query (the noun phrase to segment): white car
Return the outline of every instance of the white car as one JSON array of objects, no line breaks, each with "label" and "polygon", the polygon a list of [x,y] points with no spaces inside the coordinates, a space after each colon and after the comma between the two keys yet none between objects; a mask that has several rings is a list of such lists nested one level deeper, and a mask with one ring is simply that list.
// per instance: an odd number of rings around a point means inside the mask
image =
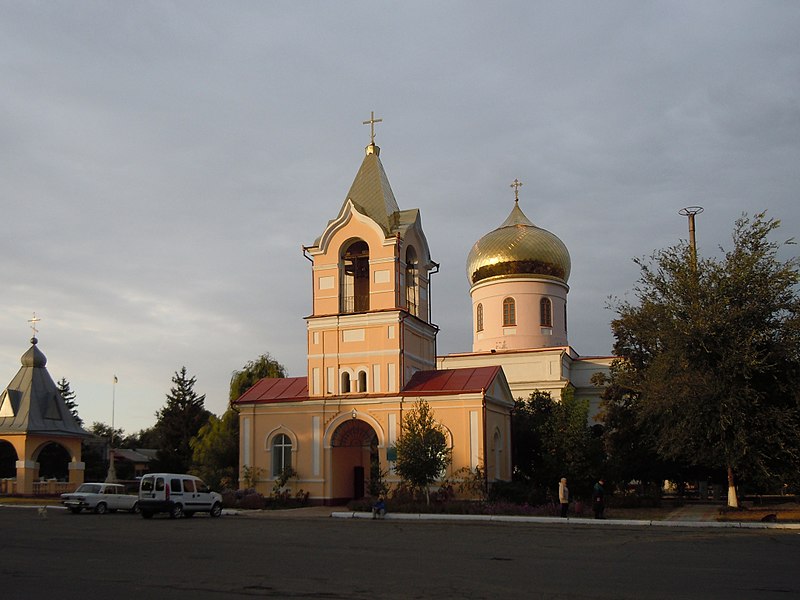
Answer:
[{"label": "white car", "polygon": [[222,513],[222,496],[218,493],[210,490],[206,484],[198,477],[186,474],[158,473],[151,473],[143,476],[140,482],[139,495],[139,504],[143,518],[150,519],[155,513],[166,512],[172,518],[190,517],[197,512],[208,512],[211,517],[219,517]]},{"label": "white car", "polygon": [[91,510],[97,514],[102,514],[123,510],[134,513],[139,511],[138,496],[127,494],[124,486],[120,484],[104,483],[85,483],[80,485],[76,492],[61,494],[61,501],[71,512],[76,514],[85,509]]}]

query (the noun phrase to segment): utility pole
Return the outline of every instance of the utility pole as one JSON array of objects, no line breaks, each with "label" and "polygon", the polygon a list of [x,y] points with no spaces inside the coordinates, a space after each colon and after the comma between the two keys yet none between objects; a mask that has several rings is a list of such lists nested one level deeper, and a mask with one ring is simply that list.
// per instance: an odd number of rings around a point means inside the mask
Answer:
[{"label": "utility pole", "polygon": [[704,209],[699,206],[692,206],[683,208],[679,212],[680,215],[688,217],[689,227],[689,240],[692,264],[692,268],[696,273],[697,265],[697,254],[695,228],[695,215],[702,213]]}]

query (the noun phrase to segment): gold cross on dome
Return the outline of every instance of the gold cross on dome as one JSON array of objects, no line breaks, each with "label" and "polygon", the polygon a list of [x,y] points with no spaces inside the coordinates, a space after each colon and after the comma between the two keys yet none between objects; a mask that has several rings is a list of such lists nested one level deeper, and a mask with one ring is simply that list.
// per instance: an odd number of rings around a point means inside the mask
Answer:
[{"label": "gold cross on dome", "polygon": [[29,319],[28,322],[31,323],[31,328],[33,332],[33,336],[35,337],[38,332],[36,325],[40,320],[41,322],[41,318],[37,317],[35,312],[34,311],[32,319]]},{"label": "gold cross on dome", "polygon": [[374,128],[374,124],[377,123],[382,122],[382,119],[374,119],[374,111],[371,111],[371,116],[369,120],[363,122],[362,124],[369,124],[371,129],[371,144],[374,144],[375,132]]},{"label": "gold cross on dome", "polygon": [[515,189],[515,202],[518,202],[519,196],[519,188],[524,184],[521,182],[515,178],[515,179],[510,186],[511,187]]}]

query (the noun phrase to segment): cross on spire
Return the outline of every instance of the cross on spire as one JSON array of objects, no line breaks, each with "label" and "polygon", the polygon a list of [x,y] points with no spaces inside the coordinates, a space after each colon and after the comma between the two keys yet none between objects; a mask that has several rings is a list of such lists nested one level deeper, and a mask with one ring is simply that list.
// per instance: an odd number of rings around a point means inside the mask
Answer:
[{"label": "cross on spire", "polygon": [[521,182],[515,178],[515,179],[510,186],[510,187],[514,188],[515,192],[515,202],[518,202],[519,196],[519,188],[524,184]]},{"label": "cross on spire", "polygon": [[362,124],[369,124],[371,129],[371,145],[374,145],[375,134],[374,125],[376,123],[382,122],[382,119],[374,119],[374,111],[371,111],[371,116],[369,120],[363,122]]},{"label": "cross on spire", "polygon": [[32,318],[27,321],[31,324],[31,328],[33,332],[33,337],[35,338],[38,331],[36,324],[37,323],[42,320],[40,319],[42,318],[37,317],[35,312],[34,311]]}]

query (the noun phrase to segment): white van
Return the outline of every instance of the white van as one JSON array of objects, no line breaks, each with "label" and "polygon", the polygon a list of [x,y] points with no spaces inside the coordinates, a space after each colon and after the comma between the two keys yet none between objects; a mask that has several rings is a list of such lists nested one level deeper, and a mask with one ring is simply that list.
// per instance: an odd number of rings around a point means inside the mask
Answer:
[{"label": "white van", "polygon": [[154,473],[145,475],[140,480],[139,495],[139,507],[142,517],[148,519],[158,512],[167,512],[171,518],[190,517],[197,512],[208,512],[211,517],[219,517],[222,512],[222,498],[219,493],[211,491],[205,483],[198,477],[186,474]]}]

